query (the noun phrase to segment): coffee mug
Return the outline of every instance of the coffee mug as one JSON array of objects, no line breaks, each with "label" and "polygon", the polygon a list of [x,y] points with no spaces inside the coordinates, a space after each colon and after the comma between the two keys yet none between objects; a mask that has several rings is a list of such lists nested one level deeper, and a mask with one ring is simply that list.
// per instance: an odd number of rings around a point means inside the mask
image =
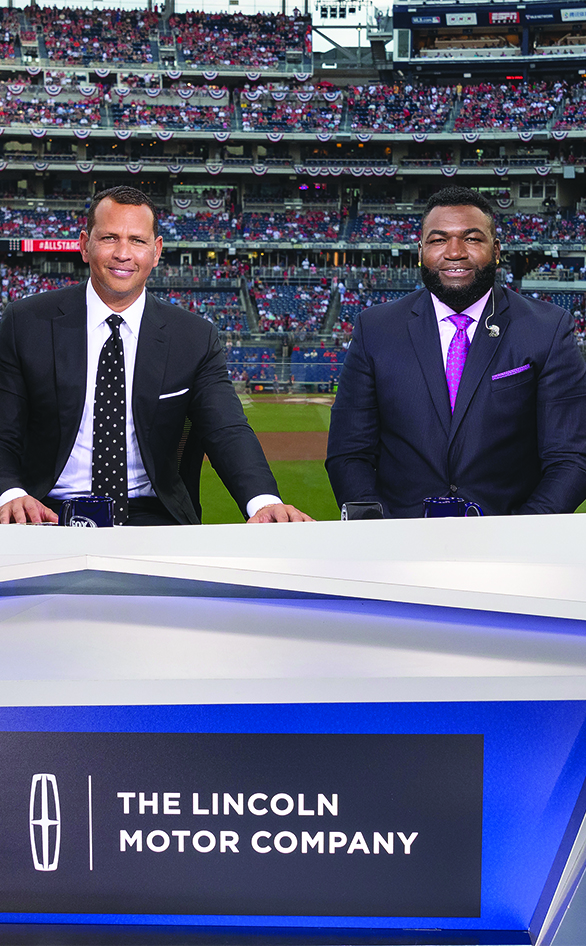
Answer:
[{"label": "coffee mug", "polygon": [[483,516],[483,512],[480,506],[473,502],[468,502],[458,497],[429,497],[423,500],[423,513],[424,517],[454,517]]},{"label": "coffee mug", "polygon": [[81,496],[71,498],[63,501],[59,514],[59,524],[64,526],[82,528],[113,527],[113,511],[114,501],[108,496]]}]

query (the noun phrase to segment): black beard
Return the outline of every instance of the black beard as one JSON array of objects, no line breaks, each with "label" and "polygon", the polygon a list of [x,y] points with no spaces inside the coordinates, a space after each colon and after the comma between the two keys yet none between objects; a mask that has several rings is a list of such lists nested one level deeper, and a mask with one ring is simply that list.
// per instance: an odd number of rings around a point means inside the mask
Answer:
[{"label": "black beard", "polygon": [[482,268],[476,270],[471,284],[464,287],[445,287],[442,283],[438,271],[429,269],[422,262],[421,267],[422,280],[426,288],[442,302],[457,312],[461,312],[477,301],[494,286],[497,266],[495,258]]}]

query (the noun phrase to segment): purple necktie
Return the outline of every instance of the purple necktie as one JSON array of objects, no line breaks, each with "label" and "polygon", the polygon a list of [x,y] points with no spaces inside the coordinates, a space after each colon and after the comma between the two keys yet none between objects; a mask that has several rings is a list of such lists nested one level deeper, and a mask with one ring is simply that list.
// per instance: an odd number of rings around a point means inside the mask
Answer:
[{"label": "purple necktie", "polygon": [[446,368],[446,376],[452,414],[454,411],[458,389],[470,345],[470,341],[467,334],[467,328],[474,321],[469,315],[456,314],[446,318],[455,325],[457,330],[452,339],[448,350]]}]

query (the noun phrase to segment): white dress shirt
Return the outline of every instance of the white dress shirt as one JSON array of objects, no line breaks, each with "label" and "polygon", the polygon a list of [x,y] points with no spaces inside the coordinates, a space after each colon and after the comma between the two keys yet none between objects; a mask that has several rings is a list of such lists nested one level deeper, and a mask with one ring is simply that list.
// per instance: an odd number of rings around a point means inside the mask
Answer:
[{"label": "white dress shirt", "polygon": [[449,316],[456,314],[464,314],[470,316],[473,320],[467,329],[468,339],[472,340],[485,306],[490,296],[492,290],[490,290],[471,306],[459,311],[455,310],[443,303],[431,292],[431,296],[438,323],[444,366],[446,369],[448,350],[451,342],[457,330],[456,326],[449,320]]},{"label": "white dress shirt", "polygon": [[[93,420],[96,376],[101,350],[111,331],[106,321],[113,311],[99,298],[89,278],[86,291],[87,309],[87,361],[86,394],[80,427],[70,456],[57,482],[48,496],[59,500],[75,496],[91,495],[92,480]],[[130,499],[138,497],[155,497],[156,495],[142,462],[131,409],[134,372],[139,332],[146,299],[146,289],[139,298],[120,314],[124,320],[119,327],[124,349],[126,392],[126,437],[127,447],[128,493]],[[247,513],[250,518],[265,505],[282,502],[278,496],[264,494],[252,498],[247,505]],[[0,495],[0,505],[27,494],[22,488],[10,488]]]}]

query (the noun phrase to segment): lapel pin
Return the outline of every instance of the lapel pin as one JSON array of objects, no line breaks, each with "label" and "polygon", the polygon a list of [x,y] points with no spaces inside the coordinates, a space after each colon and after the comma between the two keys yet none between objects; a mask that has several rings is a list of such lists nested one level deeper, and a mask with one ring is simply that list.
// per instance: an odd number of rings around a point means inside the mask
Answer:
[{"label": "lapel pin", "polygon": [[492,338],[496,338],[498,337],[500,333],[500,329],[498,325],[491,325],[489,329],[489,336]]}]

